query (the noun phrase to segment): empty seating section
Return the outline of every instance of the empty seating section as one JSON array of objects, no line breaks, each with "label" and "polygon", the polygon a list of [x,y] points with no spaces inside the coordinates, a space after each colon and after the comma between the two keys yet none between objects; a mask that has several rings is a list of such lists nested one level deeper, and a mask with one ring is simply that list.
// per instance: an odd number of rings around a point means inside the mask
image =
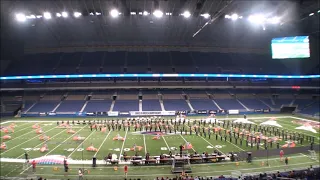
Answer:
[{"label": "empty seating section", "polygon": [[22,59],[15,61],[11,61],[11,63],[6,70],[5,74],[8,75],[27,75],[48,74],[52,74],[53,72],[53,68],[57,66],[58,61],[60,57],[60,53],[48,53],[46,54],[33,54],[25,55]]},{"label": "empty seating section", "polygon": [[28,110],[35,102],[31,101],[26,101],[24,104],[24,108],[23,106],[22,112],[24,112]]},{"label": "empty seating section", "polygon": [[142,110],[145,111],[161,111],[161,108],[160,103],[158,99],[144,99],[142,102]]},{"label": "empty seating section", "polygon": [[56,71],[56,74],[74,74],[76,73],[76,69],[79,65],[81,61],[82,56],[82,52],[78,52],[74,53],[63,53],[59,62],[60,62],[58,67]]},{"label": "empty seating section", "polygon": [[239,99],[241,103],[243,103],[247,108],[252,109],[269,109],[269,107],[267,106],[259,100],[257,99]]},{"label": "empty seating section", "polygon": [[113,111],[126,111],[124,112],[133,111],[138,111],[139,109],[139,101],[137,100],[116,100],[113,108]]},{"label": "empty seating section", "polygon": [[236,110],[244,109],[244,107],[240,104],[239,103],[236,99],[215,99],[215,101],[218,105],[221,108],[225,110],[238,109]]},{"label": "empty seating section", "polygon": [[185,100],[181,99],[165,99],[163,100],[164,108],[167,111],[177,111],[175,110],[179,111],[190,110],[189,106],[188,105]]},{"label": "empty seating section", "polygon": [[105,52],[105,54],[103,64],[103,73],[123,73],[123,68],[125,64],[125,60],[126,54],[125,52]]},{"label": "empty seating section", "polygon": [[171,61],[170,54],[169,52],[151,52],[153,53],[149,53],[150,60],[150,64],[151,70],[153,73],[172,73],[172,65]]},{"label": "empty seating section", "polygon": [[306,106],[309,105],[315,101],[316,100],[314,100],[310,98],[308,99],[296,99],[293,104],[293,105],[297,105],[298,107],[297,108],[301,110],[302,109]]},{"label": "empty seating section", "polygon": [[90,73],[98,73],[99,71],[99,69],[102,65],[103,64],[104,52],[84,52],[82,56],[82,60],[80,64],[79,71],[81,73],[85,73],[83,74]]},{"label": "empty seating section", "polygon": [[76,100],[64,100],[66,101],[62,101],[62,102],[58,108],[57,107],[56,112],[79,112],[83,106],[85,102],[86,101]]},{"label": "empty seating section", "polygon": [[130,73],[145,73],[147,72],[148,64],[148,56],[147,52],[128,52],[127,59],[127,72]]},{"label": "empty seating section", "polygon": [[175,67],[175,71],[178,73],[196,73],[196,66],[198,69],[199,73],[223,73],[239,72],[260,74],[264,72],[269,72],[269,74],[292,74],[289,69],[282,64],[282,62],[272,60],[269,55],[234,53],[204,52],[179,52],[175,51],[167,52],[107,52],[99,51],[96,52],[55,53],[28,54],[19,60],[11,61],[7,67],[4,74],[7,75],[23,75],[46,74],[55,74],[91,73],[99,73],[102,66],[101,73],[123,73],[123,68],[127,65],[127,72],[134,73],[143,73],[147,72],[147,68],[151,67],[151,72],[156,73],[173,73],[172,67]]},{"label": "empty seating section", "polygon": [[143,100],[151,100],[149,99],[154,100],[158,100],[158,95],[156,94],[143,94]]},{"label": "empty seating section", "polygon": [[229,95],[231,94],[214,94],[214,99],[231,99],[233,98]]},{"label": "empty seating section", "polygon": [[174,68],[175,66],[176,72],[187,73],[192,73],[196,72],[196,69],[192,59],[188,52],[178,52],[172,51],[174,52],[171,52],[172,61]]},{"label": "empty seating section", "polygon": [[291,104],[289,103],[291,103],[293,99],[274,99],[275,104],[274,107],[277,108],[281,108],[282,105],[287,105],[287,106]]},{"label": "empty seating section", "polygon": [[56,106],[58,105],[59,101],[40,101],[36,103],[29,111],[30,112],[49,112],[53,111]]},{"label": "empty seating section", "polygon": [[189,100],[192,106],[195,110],[218,110],[218,107],[213,103],[211,99],[191,99]]},{"label": "empty seating section", "polygon": [[315,115],[320,116],[320,110],[319,106],[320,102],[319,100],[316,100],[315,102],[301,111],[301,113],[306,114],[308,114],[313,116]]},{"label": "empty seating section", "polygon": [[84,110],[84,112],[106,112],[110,110],[110,108],[112,101],[110,100],[89,100]]}]

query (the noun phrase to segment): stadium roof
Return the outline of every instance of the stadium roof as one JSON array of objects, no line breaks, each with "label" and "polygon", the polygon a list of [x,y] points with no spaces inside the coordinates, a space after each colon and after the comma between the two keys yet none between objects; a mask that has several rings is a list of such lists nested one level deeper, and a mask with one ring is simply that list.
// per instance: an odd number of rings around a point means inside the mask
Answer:
[{"label": "stadium roof", "polygon": [[[265,48],[270,39],[277,36],[296,35],[303,33],[311,33],[320,28],[314,24],[312,28],[302,28],[303,26],[292,22],[297,22],[306,17],[312,12],[316,13],[314,19],[320,19],[316,12],[319,10],[319,1],[313,1],[231,1],[219,0],[215,1],[205,0],[106,0],[61,1],[31,0],[29,1],[1,1],[2,39],[13,40],[23,43],[25,49],[74,46],[139,45],[172,46],[206,46],[254,48]],[[249,15],[260,13],[270,17],[277,16],[281,17],[281,24],[267,26],[265,31],[260,26],[254,27],[246,19]],[[41,18],[29,19],[25,22],[19,22],[15,19],[18,12],[29,16],[34,15],[43,15],[44,12],[50,12],[52,18],[48,20]],[[223,18],[234,13],[245,18],[234,21]],[[111,9],[116,9],[121,13],[118,18],[113,18],[110,14]],[[151,14],[158,9],[165,13],[161,19]],[[68,12],[68,18],[56,18],[56,13],[60,14],[64,11]],[[193,38],[193,35],[208,21],[212,22]],[[191,13],[191,18],[186,18],[182,15],[186,10]],[[145,11],[149,12],[149,17],[138,14]],[[75,18],[73,12],[80,12],[82,16]],[[207,20],[203,15],[207,13],[211,15]],[[312,26],[308,20],[307,25]]]}]

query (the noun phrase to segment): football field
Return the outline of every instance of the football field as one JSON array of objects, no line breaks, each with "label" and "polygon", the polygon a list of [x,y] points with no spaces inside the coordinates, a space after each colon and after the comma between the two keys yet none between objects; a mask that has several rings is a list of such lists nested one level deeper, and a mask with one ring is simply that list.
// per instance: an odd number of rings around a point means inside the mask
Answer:
[{"label": "football field", "polygon": [[[244,144],[245,136],[238,136],[237,141],[233,138],[229,138],[228,133],[236,129],[236,126],[231,127],[231,122],[240,117],[234,116],[229,117],[217,117],[217,120],[225,123],[199,123],[203,117],[189,117],[191,122],[178,124],[176,131],[163,130],[155,132],[144,127],[135,129],[133,125],[129,128],[111,129],[104,132],[97,128],[91,129],[89,124],[71,124],[72,121],[106,120],[109,121],[112,119],[100,118],[84,118],[80,119],[76,118],[24,118],[14,119],[1,123],[2,128],[12,125],[14,125],[14,132],[7,132],[1,131],[1,137],[7,135],[11,136],[11,139],[1,139],[1,143],[5,142],[7,149],[5,150],[1,149],[1,176],[23,176],[29,173],[29,169],[22,168],[26,151],[31,159],[45,157],[49,157],[55,155],[64,156],[73,162],[70,166],[71,170],[67,176],[73,177],[78,173],[72,169],[80,167],[90,168],[92,161],[92,156],[97,158],[98,167],[92,170],[88,176],[94,176],[98,178],[107,172],[115,177],[122,177],[122,171],[114,171],[112,166],[105,166],[103,160],[110,152],[114,158],[119,158],[125,151],[129,157],[137,154],[144,157],[148,153],[152,156],[158,156],[165,154],[178,152],[180,145],[185,145],[187,142],[192,145],[187,153],[200,153],[217,151],[227,155],[230,152],[253,151],[257,151],[256,142],[253,146]],[[254,116],[249,116],[248,120],[258,125],[263,122],[273,119],[280,125],[279,131],[284,131],[291,135],[297,135],[313,137],[317,146],[319,145],[319,129],[315,128],[316,132],[298,129],[294,128],[302,126],[300,118],[290,116],[268,115],[263,116],[258,115]],[[210,171],[212,175],[227,174],[231,174],[230,168],[235,167],[233,163],[224,163],[192,165],[193,174],[205,174]],[[144,166],[142,167],[131,167],[137,171],[130,171],[129,176],[140,176],[155,174],[161,176],[161,174],[170,174],[170,166]],[[63,170],[57,171],[53,174],[49,176],[54,166],[63,169],[62,165],[45,165],[38,165],[39,168],[36,173],[47,177],[64,176]],[[275,135],[274,133],[264,132],[263,136],[275,137],[280,146],[288,144],[288,141],[295,142],[296,147],[310,145],[310,141],[306,140],[302,142],[295,140],[289,140],[289,137],[282,139],[282,135]],[[292,157],[292,162],[296,162],[297,165],[292,164],[290,165],[300,167],[303,165],[307,166],[318,163],[308,158],[306,154],[297,154]],[[240,172],[250,172],[248,169],[253,168],[252,172],[259,171],[258,167],[244,162],[238,166]],[[196,128],[202,129],[215,128],[221,128],[221,133],[213,132],[205,135],[201,133],[195,134]],[[74,133],[67,133],[68,129],[59,127],[55,121],[69,121],[69,122]],[[282,165],[275,156],[273,161],[272,159],[269,167],[260,167],[261,168],[270,168],[279,169]],[[43,133],[37,134],[35,129],[31,127],[37,124],[42,128]],[[77,134],[85,139],[76,142],[74,138]],[[43,135],[47,136],[51,139],[45,141],[38,139]],[[96,148],[96,151],[86,151],[89,146]],[[47,150],[41,153],[40,149],[46,144]],[[261,141],[259,149],[263,151],[265,147]],[[124,140],[113,140],[118,136],[124,138]],[[169,122],[171,118],[166,118],[164,123]],[[248,129],[248,125],[239,129]],[[158,133],[160,138],[155,140]],[[275,143],[272,148],[277,148]],[[305,164],[301,164],[303,158]],[[136,147],[135,151],[131,148]],[[239,142],[243,139],[243,143]]]}]

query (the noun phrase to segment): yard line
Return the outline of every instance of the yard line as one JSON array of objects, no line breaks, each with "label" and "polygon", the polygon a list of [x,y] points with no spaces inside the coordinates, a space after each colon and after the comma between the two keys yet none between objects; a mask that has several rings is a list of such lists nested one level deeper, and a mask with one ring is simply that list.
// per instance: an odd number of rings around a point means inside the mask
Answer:
[{"label": "yard line", "polygon": [[143,134],[144,145],[145,153],[146,155],[147,153],[147,151],[145,138],[145,134]]},{"label": "yard line", "polygon": [[201,138],[214,148],[218,151],[224,155],[227,155],[221,151],[208,141],[204,138],[201,136],[200,135]]},{"label": "yard line", "polygon": [[98,149],[98,150],[94,155],[95,158],[97,154],[104,143],[109,136],[112,130],[111,129],[103,141]]},{"label": "yard line", "polygon": [[21,168],[19,164],[19,166],[15,168],[13,168],[13,170],[6,174],[5,177],[6,177],[14,171],[20,168]]},{"label": "yard line", "polygon": [[[187,143],[188,142],[180,133],[180,137]],[[194,148],[192,146],[192,150],[195,152],[196,152]],[[186,146],[186,148],[187,148],[187,147]]]},{"label": "yard line", "polygon": [[[14,147],[9,149],[5,151],[0,154],[1,155],[5,153],[10,151],[10,150],[14,149],[19,146],[28,142],[40,136],[42,134],[40,134],[36,136],[22,143],[21,143],[16,146],[14,146]],[[57,127],[54,127],[52,128],[45,132],[48,132],[56,128]]]},{"label": "yard line", "polygon": [[[43,156],[46,156],[60,146],[72,137],[74,136],[72,134],[71,136],[67,138],[61,143],[54,148],[46,154]],[[83,127],[74,134],[76,134],[86,127],[87,127],[87,125]]]},{"label": "yard line", "polygon": [[166,141],[164,136],[162,136],[162,138],[164,141],[169,151],[171,150],[170,147],[169,147],[167,142]]},{"label": "yard line", "polygon": [[119,162],[121,160],[121,156],[123,149],[126,139],[127,133],[128,133],[128,129],[127,127],[124,139],[121,150],[119,156]]},{"label": "yard line", "polygon": [[67,156],[68,158],[71,157],[72,154],[85,142],[95,131],[92,131],[90,135],[83,140],[78,146],[78,147],[73,150],[75,151],[73,151]]},{"label": "yard line", "polygon": [[[305,134],[305,133],[292,130],[293,129],[281,128],[283,129],[295,132],[295,133],[304,134],[304,135],[314,137],[319,139],[319,137],[307,134]],[[294,130],[296,127],[289,124],[285,121],[281,120],[280,121],[280,122],[285,124],[285,125],[293,128]]]},{"label": "yard line", "polygon": [[[58,133],[51,137],[51,139],[60,134],[64,132],[65,132],[64,129],[62,131]],[[33,148],[32,149],[36,148],[41,145],[45,143],[47,141],[43,141],[45,142],[42,142]],[[23,154],[17,157],[18,158],[19,158],[25,154],[23,152]],[[32,151],[30,150],[26,152]]]}]

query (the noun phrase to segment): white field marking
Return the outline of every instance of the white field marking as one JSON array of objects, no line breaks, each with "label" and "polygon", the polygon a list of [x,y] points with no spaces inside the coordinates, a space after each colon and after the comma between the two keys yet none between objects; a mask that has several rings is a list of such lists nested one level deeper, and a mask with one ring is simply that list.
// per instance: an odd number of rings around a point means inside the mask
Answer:
[{"label": "white field marking", "polygon": [[[237,169],[236,170],[239,171],[248,171],[257,170],[268,169],[272,169],[267,171],[277,171],[288,170],[288,168],[293,168],[294,166],[303,165],[307,164],[310,165],[310,162],[303,162],[305,163],[301,163],[291,164],[287,166],[285,165],[271,166],[269,167],[267,166],[255,168]],[[141,177],[150,176],[150,174],[129,174],[130,178],[132,176],[136,176]],[[36,175],[43,176],[64,176],[66,175],[56,174],[38,174]],[[213,172],[219,173],[230,172],[234,172],[235,170],[235,169],[230,169],[232,170],[227,170],[215,171]],[[198,174],[212,174],[212,171],[206,171],[202,172],[196,172],[197,175]],[[172,174],[152,174],[152,176],[172,176]],[[86,175],[88,178],[89,176],[96,177],[105,177],[106,175],[99,174],[97,175]],[[123,177],[123,175],[107,175],[110,176],[114,176],[119,177],[119,176]],[[67,175],[76,177],[79,175]],[[285,169],[273,169],[276,168],[281,168],[283,167]],[[191,174],[195,174],[195,173],[188,173]],[[142,167],[138,167],[136,168],[140,168]],[[150,167],[152,166],[147,166]],[[130,167],[133,168],[135,167]],[[219,162],[218,164],[220,164]],[[206,165],[208,165],[207,163]],[[159,167],[158,165],[157,167]],[[168,165],[167,167],[169,167]],[[101,168],[103,168],[102,166]],[[257,172],[259,172],[258,170]]]},{"label": "white field marking", "polygon": [[[23,159],[5,158],[0,158],[0,162],[21,163],[25,163],[25,160]],[[73,161],[69,161],[69,164],[75,165],[79,165],[83,164],[90,165],[92,164],[92,161],[90,160],[71,160]],[[279,158],[270,158],[268,159],[254,159],[254,161],[258,161],[273,160],[279,160]],[[300,155],[297,155],[295,156],[290,156],[290,158],[304,158],[306,161],[305,156]],[[105,161],[101,160],[99,160],[98,159],[97,164],[105,164]],[[232,164],[236,162],[234,162],[221,162],[218,164]],[[205,165],[209,165],[207,164],[197,164],[197,166]],[[49,166],[43,165],[40,167],[51,167],[53,166]],[[119,162],[119,164],[127,164],[125,163]],[[150,167],[159,167],[157,166],[147,166]],[[103,168],[108,168],[106,167],[100,167]],[[312,162],[311,158],[310,161],[311,162]],[[108,167],[111,168],[113,167]]]},{"label": "white field marking", "polygon": [[106,140],[109,136],[112,130],[110,130],[108,134],[107,134],[105,138],[99,147],[98,150],[94,155],[95,158],[97,154],[100,150],[102,146]]},{"label": "white field marking", "polygon": [[[224,153],[216,148],[214,147],[216,146],[214,146],[208,141],[201,136],[201,138],[211,145],[212,146],[217,150],[223,154],[224,154]],[[239,149],[243,151],[245,151],[245,150],[236,145],[232,143],[227,140],[227,142],[231,144]],[[219,134],[217,135],[220,137],[221,137]],[[195,131],[193,130],[192,130],[193,132]],[[186,124],[185,126],[187,126]]]},{"label": "white field marking", "polygon": [[[8,149],[8,150],[5,151],[0,154],[1,155],[11,150],[16,148],[17,147],[30,141],[40,136],[41,134],[38,135],[28,140],[23,142],[23,143],[18,144],[18,145]],[[56,128],[57,127],[54,127],[50,129],[44,132],[48,132]],[[34,132],[33,130],[32,132]]]},{"label": "white field marking", "polygon": [[[28,134],[33,132],[35,131],[32,131],[25,133],[21,135],[11,139],[7,141],[5,141],[6,143],[11,141],[20,137]],[[23,130],[27,128],[30,128],[28,127],[25,128],[20,130]],[[19,132],[18,130],[17,132]],[[33,129],[32,128],[32,130],[33,130]],[[16,133],[16,132],[15,131],[15,133]],[[14,133],[13,132],[13,134],[14,134]]]},{"label": "white field marking", "polygon": [[72,154],[85,142],[95,131],[92,131],[90,135],[83,140],[77,147],[78,148],[73,149],[75,150],[73,151],[67,156],[68,158],[71,157]]},{"label": "white field marking", "polygon": [[[50,151],[43,156],[46,156],[57,148],[59,147],[68,140],[74,136],[75,135],[71,135],[71,136],[67,138],[61,143],[54,148]],[[86,127],[87,127],[87,125],[83,127],[75,133],[73,134],[76,134]]]},{"label": "white field marking", "polygon": [[169,151],[170,151],[170,148],[167,142],[168,141],[166,141],[164,136],[162,136],[162,138],[164,141]]},{"label": "white field marking", "polygon": [[18,168],[22,168],[19,166],[15,168],[13,168],[13,170],[6,174],[5,177],[6,177],[14,171],[18,169]]},{"label": "white field marking", "polygon": [[20,175],[22,174],[30,168],[33,166],[31,164],[30,166],[21,172]]},{"label": "white field marking", "polygon": [[[188,142],[180,133],[180,137],[187,143]],[[192,150],[196,152],[194,148],[192,146]]]},{"label": "white field marking", "polygon": [[126,137],[128,132],[128,128],[127,126],[126,131],[123,143],[121,149],[120,153],[118,157],[119,157],[119,162],[121,160],[121,156],[123,149],[126,139]]},{"label": "white field marking", "polygon": [[[58,133],[51,137],[49,138],[52,139],[56,136],[66,131],[63,130],[62,131]],[[44,141],[42,142],[33,148],[32,149],[36,148],[41,145],[45,143],[47,141]],[[19,158],[24,155],[24,153],[19,156],[16,158]],[[26,152],[32,151],[30,150]]]},{"label": "white field marking", "polygon": [[204,138],[201,136],[201,138],[214,148],[218,151],[224,155],[227,155],[221,151],[208,141]]},{"label": "white field marking", "polygon": [[147,153],[147,151],[145,138],[145,134],[143,134],[144,145],[145,153],[146,155]]},{"label": "white field marking", "polygon": [[[319,139],[320,138],[312,135],[306,134],[305,133],[292,130],[284,128],[282,129],[287,130],[289,130],[294,132],[297,133],[303,134],[309,136],[314,137]],[[293,128],[294,130],[296,127],[289,124],[287,123],[289,122],[283,121],[280,120],[280,122],[285,124],[285,125]]]},{"label": "white field marking", "polygon": [[306,119],[293,116],[291,116],[291,118],[296,119],[307,121],[312,122],[319,123],[319,121],[317,121]]},{"label": "white field marking", "polygon": [[[13,134],[21,131],[30,127],[26,127],[24,128],[19,130],[14,132],[15,133],[11,133]],[[22,125],[22,127],[26,125],[27,124],[28,126],[29,122],[27,122],[25,123],[17,126],[21,127]]]}]

